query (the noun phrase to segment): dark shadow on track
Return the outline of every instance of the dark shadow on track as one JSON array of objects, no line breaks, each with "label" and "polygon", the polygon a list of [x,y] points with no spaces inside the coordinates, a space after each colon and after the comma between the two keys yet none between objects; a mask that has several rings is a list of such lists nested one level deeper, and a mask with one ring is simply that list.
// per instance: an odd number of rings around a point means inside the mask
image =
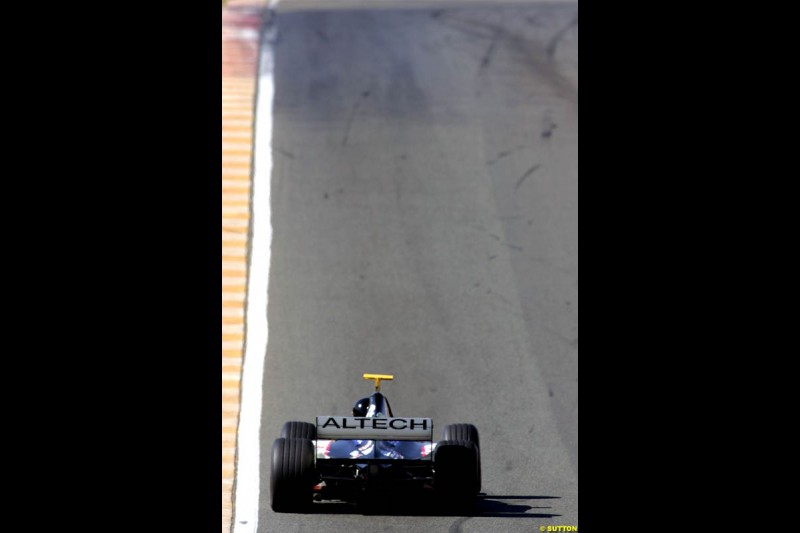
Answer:
[{"label": "dark shadow on track", "polygon": [[551,509],[551,506],[536,506],[503,502],[508,499],[513,501],[559,499],[559,496],[552,496],[534,495],[530,496],[514,495],[491,495],[481,494],[478,498],[476,507],[472,509],[449,510],[442,507],[439,502],[429,496],[410,496],[406,495],[397,499],[391,498],[363,500],[357,503],[331,502],[318,502],[310,507],[304,514],[349,514],[403,516],[457,516],[480,517],[525,518],[548,518],[557,517],[562,515],[543,512],[528,512],[532,510],[545,509]]},{"label": "dark shadow on track", "polygon": [[551,506],[540,506],[522,505],[506,503],[501,500],[528,500],[557,499],[560,497],[554,496],[514,496],[482,495],[479,500],[478,508],[473,516],[498,517],[515,517],[520,518],[527,517],[550,518],[562,515],[537,512],[531,513],[527,511],[533,509],[551,509]]}]

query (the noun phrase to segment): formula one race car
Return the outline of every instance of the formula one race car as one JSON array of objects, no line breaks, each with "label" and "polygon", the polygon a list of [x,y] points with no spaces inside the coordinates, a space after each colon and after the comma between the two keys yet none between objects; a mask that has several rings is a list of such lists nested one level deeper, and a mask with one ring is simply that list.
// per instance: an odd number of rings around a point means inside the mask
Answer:
[{"label": "formula one race car", "polygon": [[368,397],[358,400],[353,407],[353,416],[317,416],[315,424],[293,421],[284,423],[279,438],[273,442],[271,464],[271,506],[276,513],[306,510],[312,501],[335,500],[358,502],[366,494],[404,489],[430,491],[444,504],[457,509],[469,509],[475,502],[481,487],[480,443],[477,428],[471,424],[456,424],[444,426],[441,441],[433,442],[433,421],[429,418],[395,417],[387,399],[380,391],[380,380],[393,380],[393,375],[363,374],[363,378],[374,381],[375,391]]}]

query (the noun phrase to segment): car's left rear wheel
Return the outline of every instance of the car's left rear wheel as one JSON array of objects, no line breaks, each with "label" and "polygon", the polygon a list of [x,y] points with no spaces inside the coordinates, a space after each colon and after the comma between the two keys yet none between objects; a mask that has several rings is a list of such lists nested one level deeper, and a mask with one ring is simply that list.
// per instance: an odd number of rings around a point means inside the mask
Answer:
[{"label": "car's left rear wheel", "polygon": [[298,438],[314,440],[316,439],[316,425],[307,422],[293,421],[285,422],[282,428],[279,437],[284,438]]},{"label": "car's left rear wheel", "polygon": [[271,462],[271,505],[273,510],[277,512],[296,512],[304,510],[312,503],[314,479],[314,442],[308,439],[288,438],[278,438],[273,442]]}]

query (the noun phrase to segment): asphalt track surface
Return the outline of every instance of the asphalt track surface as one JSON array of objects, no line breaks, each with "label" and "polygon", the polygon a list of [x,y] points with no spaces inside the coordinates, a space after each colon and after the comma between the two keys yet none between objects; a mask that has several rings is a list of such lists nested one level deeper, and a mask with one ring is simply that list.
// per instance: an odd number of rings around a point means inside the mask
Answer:
[{"label": "asphalt track surface", "polygon": [[[272,205],[273,240],[269,292],[269,344],[265,362],[261,437],[262,463],[259,532],[494,531],[531,533],[543,525],[578,525],[578,4],[432,9],[277,12],[275,45]],[[270,447],[285,420],[314,420],[315,415],[348,414],[354,401],[372,391],[362,372],[394,373],[395,380],[382,386],[397,416],[431,417],[439,428],[448,423],[473,422],[481,433],[484,496],[476,516],[446,516],[411,502],[370,514],[348,505],[321,502],[308,514],[274,514],[269,505]]]}]

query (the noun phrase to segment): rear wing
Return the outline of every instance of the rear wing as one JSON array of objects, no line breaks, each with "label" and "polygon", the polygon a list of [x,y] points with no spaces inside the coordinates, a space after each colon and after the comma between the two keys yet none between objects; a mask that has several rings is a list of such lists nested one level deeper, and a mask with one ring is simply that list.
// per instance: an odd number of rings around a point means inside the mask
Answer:
[{"label": "rear wing", "polygon": [[433,423],[431,418],[379,417],[353,417],[331,416],[317,416],[316,421],[318,439],[335,440],[353,439],[358,440],[433,441]]}]

